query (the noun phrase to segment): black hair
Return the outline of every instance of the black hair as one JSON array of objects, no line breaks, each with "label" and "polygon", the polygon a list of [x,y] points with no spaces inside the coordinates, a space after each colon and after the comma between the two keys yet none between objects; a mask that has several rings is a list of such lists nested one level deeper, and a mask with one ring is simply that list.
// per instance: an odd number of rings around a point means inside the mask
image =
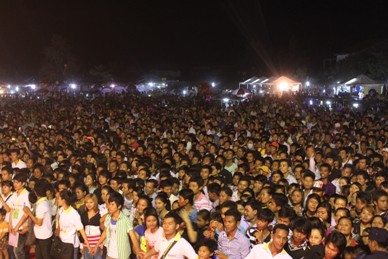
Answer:
[{"label": "black hair", "polygon": [[265,209],[261,209],[257,214],[257,219],[259,220],[263,220],[269,223],[271,223],[273,220],[275,216],[273,212],[269,209],[267,208],[263,208]]},{"label": "black hair", "polygon": [[343,234],[337,231],[332,231],[325,239],[325,246],[331,243],[337,248],[338,248],[339,253],[345,249],[347,243],[346,238]]},{"label": "black hair", "polygon": [[112,192],[114,193],[110,193],[108,201],[110,203],[114,202],[118,207],[122,208],[124,204],[124,200],[123,196],[120,193],[116,192]]},{"label": "black hair", "polygon": [[73,202],[73,196],[71,192],[67,190],[63,190],[59,192],[60,198],[64,200],[67,205],[70,206]]},{"label": "black hair", "polygon": [[291,224],[291,229],[292,231],[296,230],[305,234],[308,236],[310,235],[312,226],[311,225],[310,221],[305,219],[304,217],[296,217]]},{"label": "black hair", "polygon": [[191,205],[195,204],[194,203],[194,192],[190,189],[181,189],[183,190],[179,191],[179,196],[183,197],[183,198],[188,200]]},{"label": "black hair", "polygon": [[164,220],[166,220],[168,218],[173,218],[175,223],[176,224],[180,224],[182,223],[182,219],[181,218],[177,213],[178,212],[172,211],[169,212],[165,215]]},{"label": "black hair", "polygon": [[159,192],[155,198],[155,200],[157,199],[161,200],[165,205],[166,203],[166,208],[169,212],[171,209],[171,205],[166,192],[160,191],[162,192]]},{"label": "black hair", "polygon": [[[275,234],[278,228],[279,229],[286,231],[288,233],[289,233],[289,229],[288,226],[287,226],[283,224],[278,224],[273,228],[272,233]],[[288,234],[287,235],[288,237]]]},{"label": "black hair", "polygon": [[220,207],[221,211],[224,208],[228,208],[233,210],[237,210],[237,206],[236,202],[229,200],[227,201],[225,201]]},{"label": "black hair", "polygon": [[147,207],[146,209],[145,207],[144,214],[144,221],[146,222],[147,217],[148,217],[152,216],[156,218],[158,228],[160,226],[158,213],[157,212],[155,208],[151,207]]},{"label": "black hair", "polygon": [[199,243],[197,247],[198,247],[197,251],[198,253],[199,248],[203,246],[207,247],[210,252],[210,253],[214,253],[217,249],[218,248],[218,244],[215,240],[209,239],[205,239]]},{"label": "black hair", "polygon": [[241,218],[241,213],[236,209],[229,209],[229,210],[225,212],[225,217],[228,216],[232,216],[235,220],[236,222],[240,222]]},{"label": "black hair", "polygon": [[45,180],[38,180],[35,185],[35,189],[34,190],[37,196],[42,197],[46,197],[46,192],[48,188],[48,182]]},{"label": "black hair", "polygon": [[223,187],[222,189],[221,187],[220,193],[222,191],[230,197],[232,197],[233,193],[233,191],[228,187]]},{"label": "black hair", "polygon": [[208,210],[204,209],[203,209],[199,211],[198,210],[197,216],[198,218],[198,216],[205,220],[205,221],[209,221],[210,217],[210,212]]}]

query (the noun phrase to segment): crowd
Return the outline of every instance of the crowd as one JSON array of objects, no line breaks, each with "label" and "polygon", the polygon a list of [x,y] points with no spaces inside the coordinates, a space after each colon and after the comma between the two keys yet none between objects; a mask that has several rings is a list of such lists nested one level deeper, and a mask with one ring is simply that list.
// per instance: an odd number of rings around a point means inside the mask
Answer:
[{"label": "crowd", "polygon": [[231,106],[222,106],[219,102],[163,96],[156,98],[137,94],[90,99],[74,95],[39,99],[24,98],[2,99],[0,105],[0,166],[1,170],[0,225],[0,258],[115,258],[124,259],[131,258],[248,259],[265,258],[388,258],[388,111],[383,107],[374,107],[358,110],[346,105],[331,108],[305,105],[305,101],[294,96],[264,97]]}]

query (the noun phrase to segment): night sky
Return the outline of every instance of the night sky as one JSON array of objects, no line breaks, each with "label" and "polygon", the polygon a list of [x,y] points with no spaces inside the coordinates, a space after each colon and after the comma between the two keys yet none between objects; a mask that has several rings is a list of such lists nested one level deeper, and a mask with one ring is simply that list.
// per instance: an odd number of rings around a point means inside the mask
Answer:
[{"label": "night sky", "polygon": [[113,74],[120,79],[131,80],[126,75],[126,71],[140,71],[145,72],[155,69],[182,70],[182,77],[190,77],[204,71],[209,74],[216,73],[220,74],[232,72],[241,77],[254,73],[272,75],[270,74],[294,73],[297,68],[305,68],[310,73],[316,73],[321,69],[322,60],[366,41],[387,39],[388,25],[387,9],[388,1],[381,0],[363,1],[249,0],[199,0],[195,1],[177,0],[160,0],[60,1],[3,0],[0,4],[0,77],[0,81],[9,80],[23,80],[31,77],[38,78],[39,69],[42,63],[44,50],[49,45],[53,34],[62,35],[75,58],[81,74],[87,74],[90,68],[97,65],[103,65],[110,68]]}]

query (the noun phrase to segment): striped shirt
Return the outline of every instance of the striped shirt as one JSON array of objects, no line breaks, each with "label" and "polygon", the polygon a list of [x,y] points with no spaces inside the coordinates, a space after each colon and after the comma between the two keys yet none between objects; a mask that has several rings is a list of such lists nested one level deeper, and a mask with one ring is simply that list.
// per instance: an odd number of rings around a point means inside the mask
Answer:
[{"label": "striped shirt", "polygon": [[[131,249],[129,237],[129,232],[133,229],[132,224],[128,217],[126,217],[120,210],[120,214],[116,223],[116,238],[117,242],[116,246],[118,250],[118,258],[121,259],[126,259],[130,256],[131,252]],[[106,230],[106,245],[109,249],[110,235],[110,230],[109,230],[111,223],[111,214],[108,214],[106,218],[104,223]]]},{"label": "striped shirt", "polygon": [[[100,238],[101,234],[100,225],[100,219],[101,217],[99,213],[97,213],[92,217],[89,219],[87,210],[81,215],[81,219],[83,226],[84,224],[85,233],[88,238],[88,241],[91,247],[94,247],[97,243]],[[84,241],[83,246],[86,246],[86,243]]]}]

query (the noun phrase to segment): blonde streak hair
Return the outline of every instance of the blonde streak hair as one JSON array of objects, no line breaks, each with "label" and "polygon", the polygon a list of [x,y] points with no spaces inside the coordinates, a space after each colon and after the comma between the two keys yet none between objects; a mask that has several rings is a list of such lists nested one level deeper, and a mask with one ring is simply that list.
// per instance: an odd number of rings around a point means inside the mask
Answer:
[{"label": "blonde streak hair", "polygon": [[85,196],[85,204],[86,202],[86,201],[90,199],[91,200],[95,203],[94,204],[93,210],[97,212],[98,212],[98,200],[96,194],[89,194]]}]

